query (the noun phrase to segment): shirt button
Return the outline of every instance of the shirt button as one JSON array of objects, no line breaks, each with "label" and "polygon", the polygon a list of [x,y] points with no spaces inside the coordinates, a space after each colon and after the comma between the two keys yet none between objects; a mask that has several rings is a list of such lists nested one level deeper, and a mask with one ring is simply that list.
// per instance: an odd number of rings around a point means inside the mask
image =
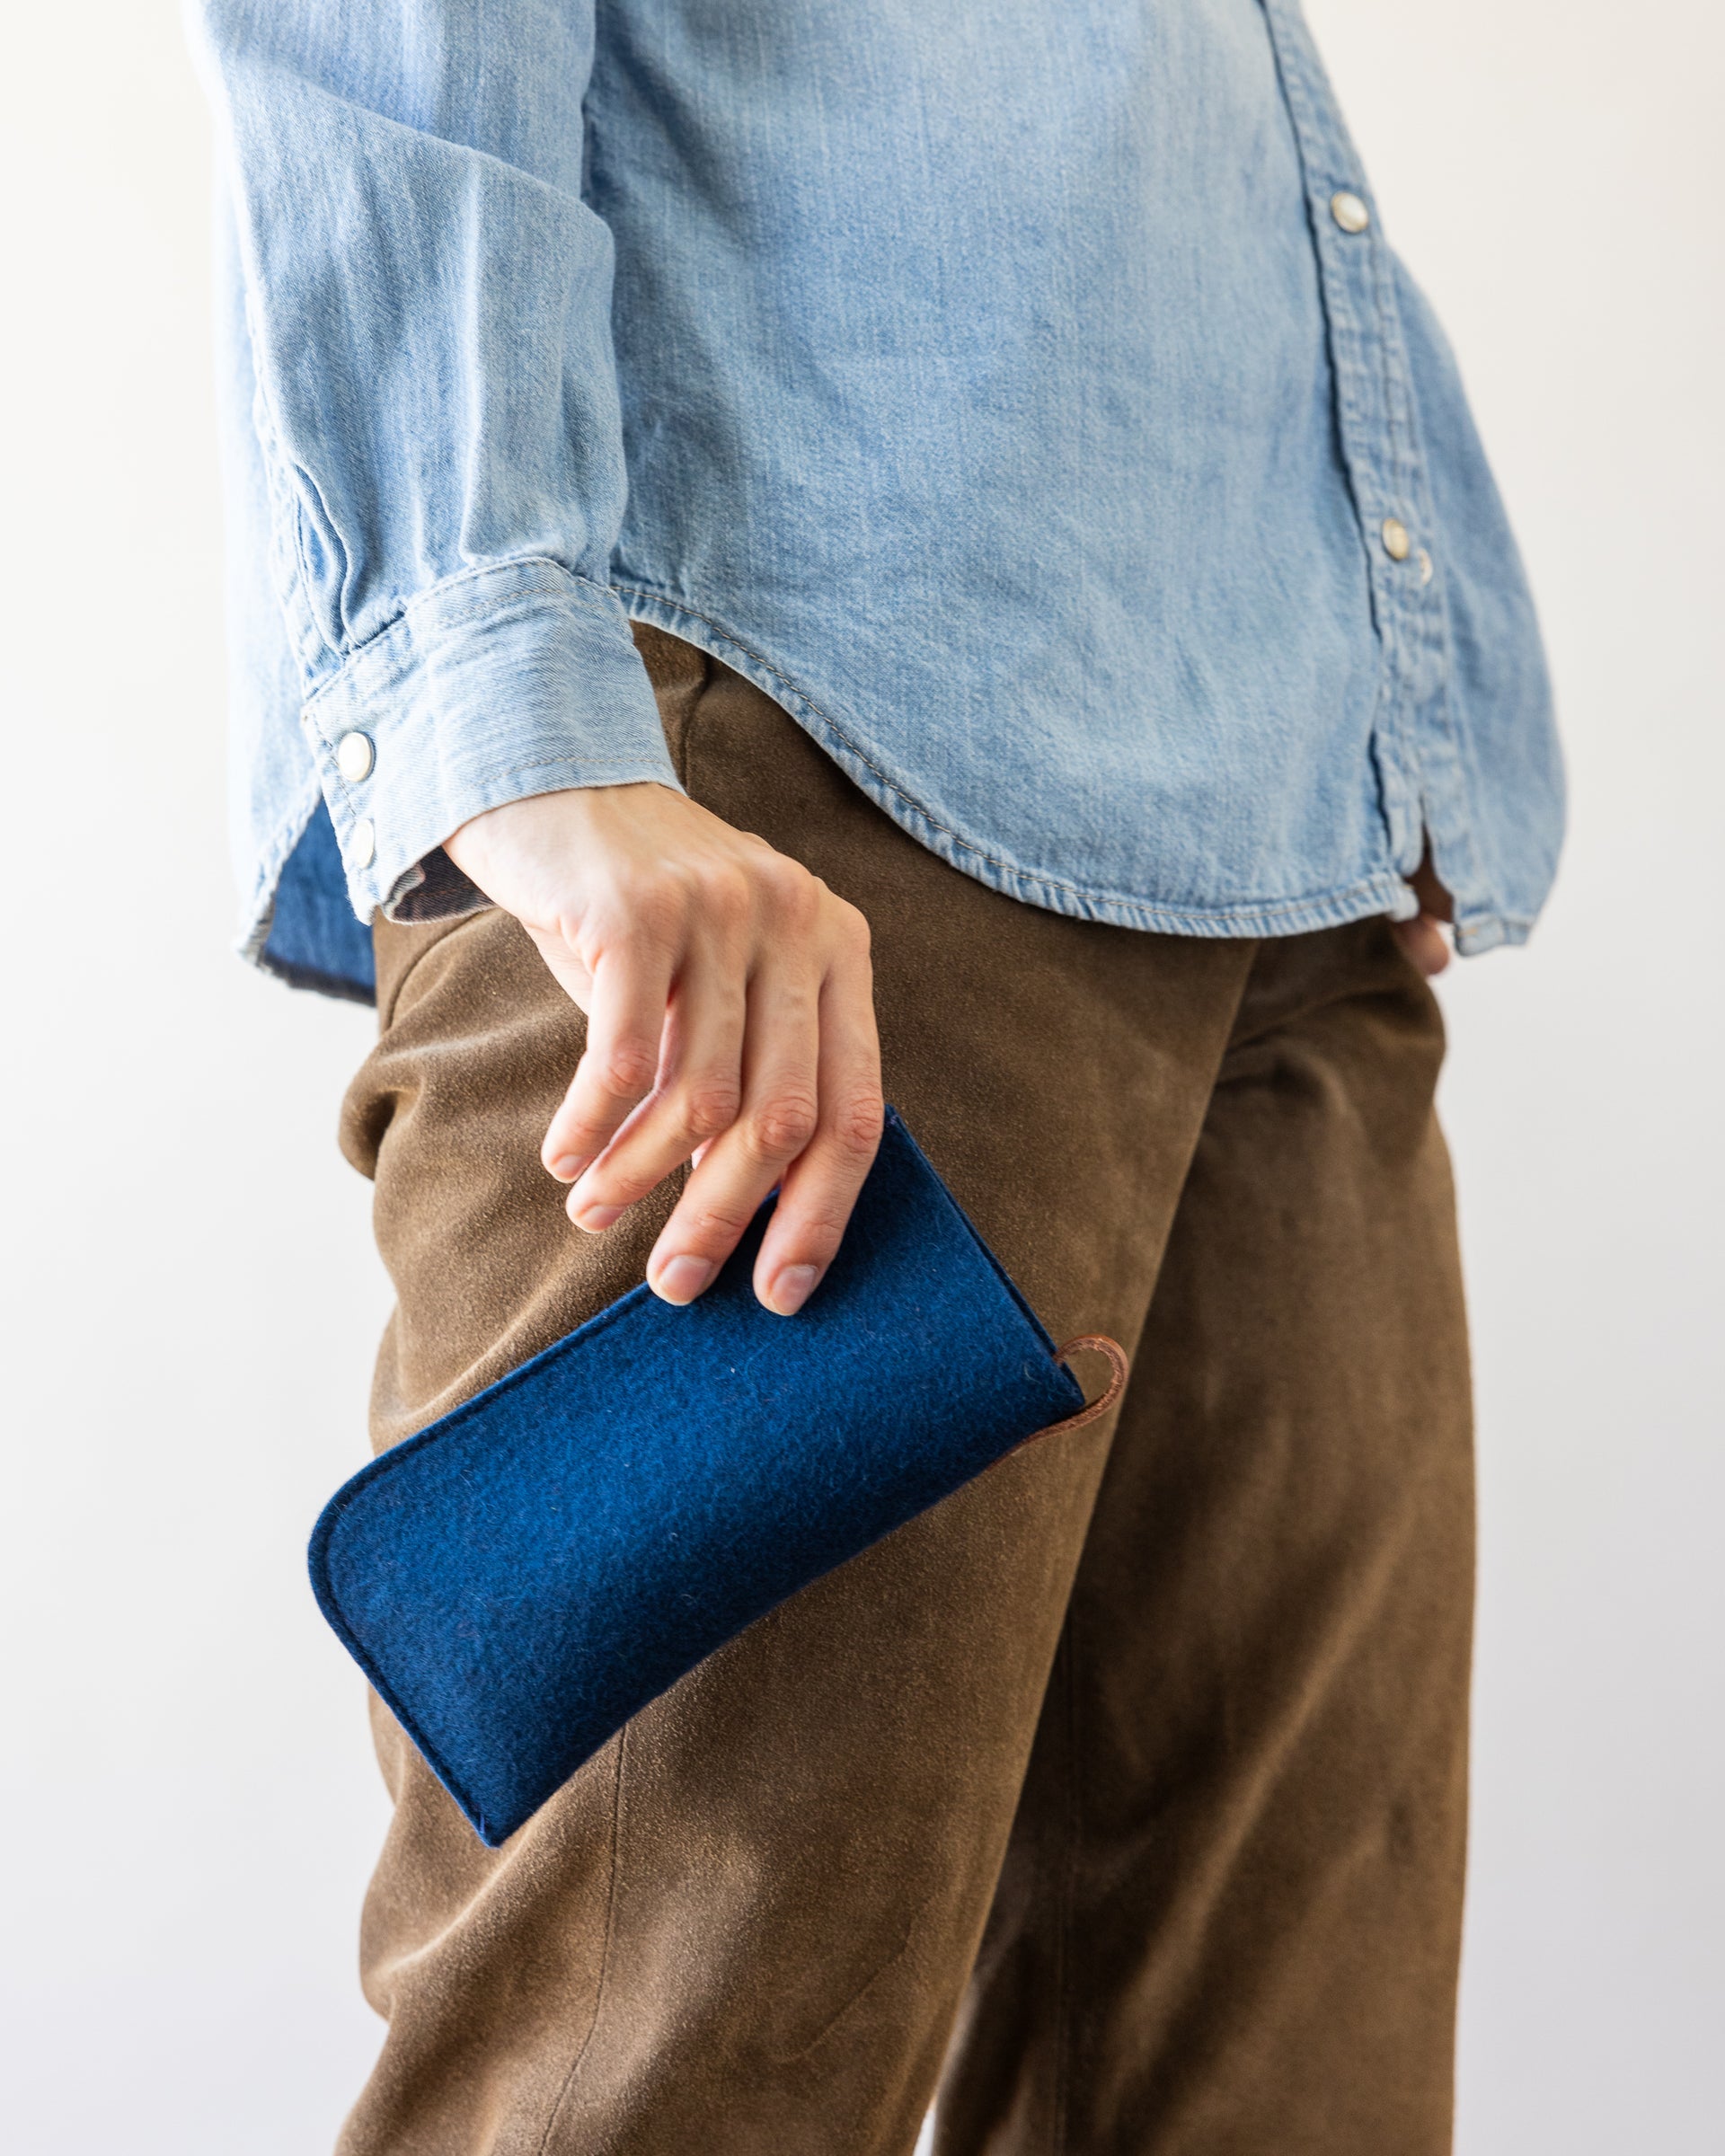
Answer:
[{"label": "shirt button", "polygon": [[349,868],[357,872],[370,866],[376,856],[375,826],[369,819],[360,819],[354,825],[350,836],[347,858]]},{"label": "shirt button", "polygon": [[345,733],[337,742],[335,751],[336,763],[342,777],[356,785],[368,778],[375,765],[376,755],[373,740],[366,732],[355,730]]},{"label": "shirt button", "polygon": [[1342,231],[1350,234],[1357,234],[1367,230],[1370,223],[1370,212],[1366,203],[1357,193],[1343,189],[1331,195],[1329,206],[1332,218]]},{"label": "shirt button", "polygon": [[1434,574],[1434,566],[1431,555],[1425,548],[1420,548],[1417,554],[1417,561],[1421,586],[1430,584]]},{"label": "shirt button", "polygon": [[1385,551],[1393,561],[1401,561],[1406,559],[1411,550],[1411,538],[1405,525],[1395,517],[1384,518],[1381,526],[1381,539]]}]

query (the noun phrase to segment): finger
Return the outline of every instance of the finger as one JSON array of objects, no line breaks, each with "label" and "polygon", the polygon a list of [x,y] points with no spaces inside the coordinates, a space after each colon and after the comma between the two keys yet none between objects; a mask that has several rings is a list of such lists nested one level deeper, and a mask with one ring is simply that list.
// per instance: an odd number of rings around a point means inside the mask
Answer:
[{"label": "finger", "polygon": [[660,1065],[653,1093],[582,1173],[568,1201],[571,1220],[589,1232],[601,1232],[686,1161],[734,1124],[740,1109],[748,987],[743,943],[727,932],[706,929],[693,937],[685,968],[672,989]]},{"label": "finger", "polygon": [[1409,920],[1393,923],[1393,930],[1405,955],[1426,978],[1435,977],[1448,966],[1451,954],[1447,941],[1439,923],[1429,915],[1422,913]]},{"label": "finger", "polygon": [[743,1056],[743,1095],[740,1110],[729,1128],[709,1144],[656,1244],[647,1269],[650,1285],[668,1300],[686,1303],[703,1291],[730,1255],[763,1201],[811,1141],[818,1126],[818,1038],[821,976],[806,942],[793,959],[765,958],[748,985]]},{"label": "finger", "polygon": [[673,953],[665,944],[635,935],[623,939],[595,959],[586,1047],[564,1100],[552,1118],[541,1150],[548,1171],[562,1181],[573,1181],[603,1149],[655,1084],[673,975]]},{"label": "finger", "polygon": [[884,1117],[878,1038],[865,934],[860,950],[847,950],[834,966],[823,990],[819,1013],[818,1115],[815,1136],[784,1174],[779,1200],[756,1264],[753,1281],[759,1301],[778,1315],[792,1316],[809,1299],[836,1256],[861,1188],[878,1151]]}]

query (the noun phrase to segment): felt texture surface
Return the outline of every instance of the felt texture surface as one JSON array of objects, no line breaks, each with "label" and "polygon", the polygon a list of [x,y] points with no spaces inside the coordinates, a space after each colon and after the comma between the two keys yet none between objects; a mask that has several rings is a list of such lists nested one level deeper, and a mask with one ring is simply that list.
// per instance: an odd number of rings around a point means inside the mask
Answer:
[{"label": "felt texture surface", "polygon": [[350,1479],[324,1508],[309,1547],[312,1581],[322,1611],[485,1843],[500,1844],[640,1709],[753,1621],[975,1477],[1035,1432],[1080,1410],[1084,1396],[1044,1330],[893,1111],[839,1254],[804,1312],[785,1321],[758,1304],[749,1278],[771,1200],[712,1288],[686,1309],[667,1304],[643,1286]]}]

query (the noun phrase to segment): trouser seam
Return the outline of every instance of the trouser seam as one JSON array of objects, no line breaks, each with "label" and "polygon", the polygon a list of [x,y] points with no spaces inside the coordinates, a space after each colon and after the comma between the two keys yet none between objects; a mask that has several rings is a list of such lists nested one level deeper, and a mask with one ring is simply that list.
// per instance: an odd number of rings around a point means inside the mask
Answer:
[{"label": "trouser seam", "polygon": [[616,1757],[613,1789],[611,1848],[605,1924],[593,2007],[588,2025],[563,2077],[535,2150],[535,2156],[548,2156],[556,2126],[597,2032],[610,1965],[618,1894],[624,1759],[628,1733],[626,1724],[616,1739]]},{"label": "trouser seam", "polygon": [[1063,1630],[1066,1778],[1065,1838],[1057,1886],[1057,1957],[1055,1981],[1056,2051],[1050,2126],[1050,2156],[1061,2156],[1066,2147],[1073,2035],[1071,1964],[1073,1949],[1072,1925],[1081,1824],[1079,1781],[1079,1715],[1076,1679],[1076,1613],[1069,1602]]},{"label": "trouser seam", "polygon": [[[433,951],[440,950],[450,936],[470,924],[484,919],[499,909],[490,902],[481,909],[425,923],[386,923],[391,929],[434,930],[439,932],[427,936],[420,949],[415,952],[389,991],[386,1002],[381,995],[377,1004],[378,1038],[381,1042],[394,1024],[401,1003],[412,977]],[[377,930],[385,916],[378,915],[373,925],[374,950],[378,940]]]}]

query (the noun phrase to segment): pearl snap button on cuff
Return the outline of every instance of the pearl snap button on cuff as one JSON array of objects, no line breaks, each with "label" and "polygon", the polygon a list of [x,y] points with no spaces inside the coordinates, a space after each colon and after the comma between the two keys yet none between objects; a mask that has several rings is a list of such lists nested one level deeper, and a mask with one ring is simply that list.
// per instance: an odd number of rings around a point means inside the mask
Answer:
[{"label": "pearl snap button on cuff", "polygon": [[375,826],[369,819],[361,819],[353,826],[348,851],[348,865],[356,872],[368,867],[376,856]]},{"label": "pearl snap button on cuff", "polygon": [[1400,561],[1406,559],[1411,550],[1411,539],[1406,526],[1395,517],[1385,517],[1381,526],[1381,538],[1384,550],[1393,560]]},{"label": "pearl snap button on cuff", "polygon": [[371,773],[376,761],[375,744],[366,732],[355,730],[343,734],[336,743],[335,755],[337,765],[343,778],[352,783],[363,782]]}]

